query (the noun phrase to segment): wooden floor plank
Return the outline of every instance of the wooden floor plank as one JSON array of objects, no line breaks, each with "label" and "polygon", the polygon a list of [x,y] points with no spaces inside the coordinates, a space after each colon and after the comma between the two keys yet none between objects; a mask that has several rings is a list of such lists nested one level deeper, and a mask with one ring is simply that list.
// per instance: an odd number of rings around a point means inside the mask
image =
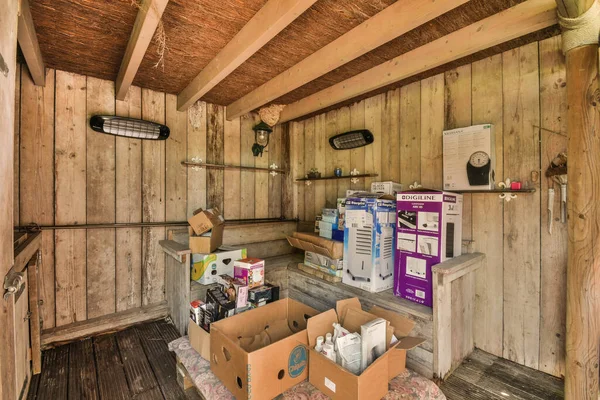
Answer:
[{"label": "wooden floor plank", "polygon": [[[146,357],[136,330],[132,328],[119,332],[115,335],[120,352],[126,377],[128,381],[131,391],[136,395],[146,392],[158,387],[158,383],[150,365]],[[151,392],[148,396],[152,396]]]},{"label": "wooden floor plank", "polygon": [[156,386],[156,387],[134,396],[133,399],[138,400],[163,400],[164,398],[162,394],[161,390],[159,386]]},{"label": "wooden floor plank", "polygon": [[94,346],[96,358],[99,391],[102,399],[121,400],[131,399],[132,395],[128,386],[123,366],[119,354],[117,344],[115,339],[115,335],[107,335],[94,338]]},{"label": "wooden floor plank", "polygon": [[171,322],[164,320],[160,321],[156,321],[156,324],[161,335],[167,344],[174,340],[178,339],[181,335],[175,326]]},{"label": "wooden floor plank", "polygon": [[136,327],[140,339],[146,355],[159,384],[163,394],[166,399],[186,399],[185,394],[177,383],[176,376],[176,362],[174,354],[169,351],[165,340],[164,340],[156,323],[146,323]]},{"label": "wooden floor plank", "polygon": [[32,376],[30,385],[27,397],[27,400],[31,400],[38,399],[38,395],[37,397],[39,385],[41,378],[42,374],[37,374]]},{"label": "wooden floor plank", "polygon": [[67,399],[68,375],[69,351],[68,345],[49,350],[43,353],[42,372],[37,397],[39,399],[47,399],[58,400]]},{"label": "wooden floor plank", "polygon": [[68,393],[70,399],[99,399],[99,394],[96,373],[93,342],[90,338],[82,341],[74,342],[64,347],[69,347],[69,370]]},{"label": "wooden floor plank", "polygon": [[447,400],[499,400],[504,398],[499,396],[498,396],[465,381],[452,374],[444,383],[441,387],[441,389],[446,396]]}]

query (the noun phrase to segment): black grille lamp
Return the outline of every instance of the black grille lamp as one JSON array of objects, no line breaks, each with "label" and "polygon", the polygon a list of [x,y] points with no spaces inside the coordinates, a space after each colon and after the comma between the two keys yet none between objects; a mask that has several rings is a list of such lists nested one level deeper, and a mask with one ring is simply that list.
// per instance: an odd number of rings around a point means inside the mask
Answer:
[{"label": "black grille lamp", "polygon": [[164,125],[148,121],[138,119],[114,116],[105,116],[95,115],[90,118],[90,127],[95,131],[112,135],[138,139],[159,140],[164,140],[168,138],[170,134],[170,129]]},{"label": "black grille lamp", "polygon": [[273,130],[269,125],[262,121],[256,125],[252,128],[255,133],[255,142],[252,147],[252,152],[255,157],[261,156],[262,158],[263,151],[268,145],[269,141],[269,137]]}]

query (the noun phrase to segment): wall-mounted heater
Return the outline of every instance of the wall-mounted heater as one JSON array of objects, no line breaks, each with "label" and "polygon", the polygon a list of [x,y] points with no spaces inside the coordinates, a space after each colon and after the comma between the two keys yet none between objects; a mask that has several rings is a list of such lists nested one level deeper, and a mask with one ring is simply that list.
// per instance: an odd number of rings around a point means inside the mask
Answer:
[{"label": "wall-mounted heater", "polygon": [[143,120],[124,117],[95,115],[90,118],[90,127],[95,131],[107,134],[124,137],[149,140],[164,140],[168,138],[170,134],[170,129],[165,125]]},{"label": "wall-mounted heater", "polygon": [[369,130],[363,129],[361,130],[356,130],[343,133],[334,136],[329,139],[329,142],[332,148],[336,150],[343,150],[356,148],[365,146],[374,142],[374,136]]}]

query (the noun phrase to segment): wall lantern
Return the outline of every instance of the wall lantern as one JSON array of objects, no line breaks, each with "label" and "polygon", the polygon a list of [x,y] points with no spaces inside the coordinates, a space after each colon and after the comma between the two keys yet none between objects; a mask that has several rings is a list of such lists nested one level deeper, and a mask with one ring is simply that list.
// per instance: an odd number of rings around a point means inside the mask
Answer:
[{"label": "wall lantern", "polygon": [[268,146],[269,141],[269,137],[273,130],[269,125],[262,121],[256,125],[252,128],[255,133],[255,142],[252,147],[253,156],[258,157],[259,155],[262,157],[263,150]]},{"label": "wall lantern", "polygon": [[90,127],[95,131],[112,135],[139,139],[160,140],[164,140],[168,138],[170,134],[170,130],[167,126],[148,121],[124,117],[95,115],[90,118]]},{"label": "wall lantern", "polygon": [[329,142],[332,148],[336,150],[343,150],[356,148],[365,146],[374,142],[374,136],[369,130],[363,129],[361,130],[356,130],[343,133],[334,136],[329,139]]}]

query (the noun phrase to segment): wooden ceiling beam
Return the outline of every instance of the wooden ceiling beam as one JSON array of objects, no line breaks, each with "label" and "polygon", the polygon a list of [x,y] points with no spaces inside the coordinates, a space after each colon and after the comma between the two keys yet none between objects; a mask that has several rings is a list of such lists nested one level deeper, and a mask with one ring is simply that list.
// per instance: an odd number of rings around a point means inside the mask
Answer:
[{"label": "wooden ceiling beam", "polygon": [[18,42],[35,85],[41,86],[45,86],[45,68],[35,29],[30,9],[28,0],[21,0],[21,8],[18,20]]},{"label": "wooden ceiling beam", "polygon": [[198,74],[178,96],[177,102],[179,111],[185,110],[214,87],[304,12],[314,4],[317,0],[269,0],[202,71]]},{"label": "wooden ceiling beam", "polygon": [[327,88],[288,105],[282,110],[280,122],[286,122],[354,98],[420,73],[536,31],[557,24],[556,5],[555,0],[528,0],[515,6],[440,38]]},{"label": "wooden ceiling beam", "polygon": [[117,100],[124,100],[137,72],[156,30],[169,0],[144,0],[140,6],[132,32],[124,55],[116,81],[116,96]]},{"label": "wooden ceiling beam", "polygon": [[233,119],[272,101],[333,70],[394,39],[469,1],[470,0],[455,0],[437,1],[410,0],[396,2],[341,36],[295,65],[231,104],[227,106],[227,120]]}]

